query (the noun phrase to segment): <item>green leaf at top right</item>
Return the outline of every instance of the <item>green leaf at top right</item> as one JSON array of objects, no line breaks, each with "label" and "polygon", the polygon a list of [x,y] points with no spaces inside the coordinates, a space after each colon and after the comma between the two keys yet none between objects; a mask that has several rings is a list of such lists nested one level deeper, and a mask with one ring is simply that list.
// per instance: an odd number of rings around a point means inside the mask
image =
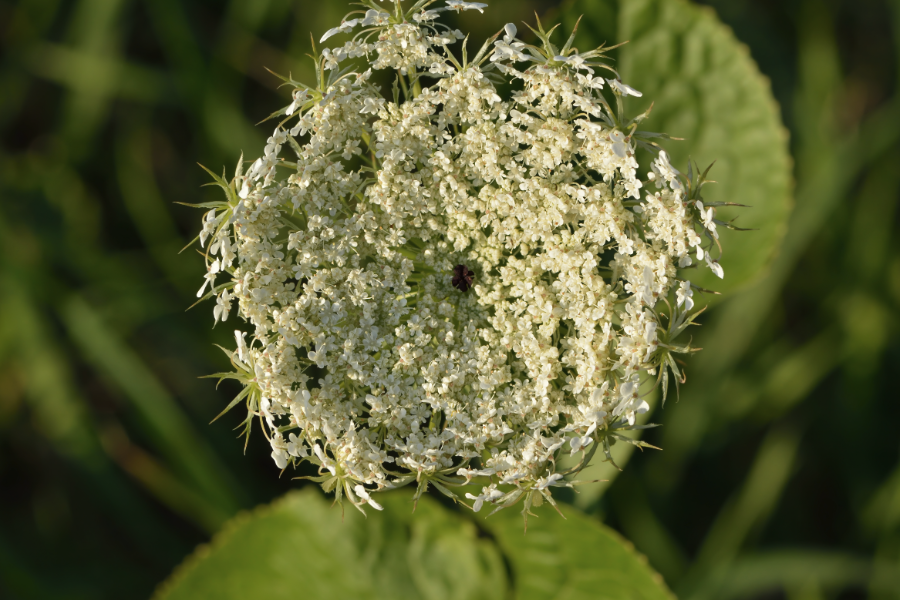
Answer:
[{"label": "green leaf at top right", "polygon": [[719,219],[750,231],[735,231],[719,225],[718,230],[725,252],[721,260],[725,275],[721,282],[707,269],[688,269],[680,275],[701,287],[725,293],[744,287],[762,274],[780,247],[792,205],[792,161],[788,147],[788,136],[767,79],[759,71],[748,50],[709,8],[697,6],[685,0],[572,0],[564,4],[560,12],[569,27],[582,15],[575,44],[584,48],[629,41],[619,49],[615,66],[623,80],[644,94],[640,98],[629,98],[631,114],[648,110],[652,100],[655,104],[648,118],[639,125],[641,130],[666,132],[685,141],[659,140],[675,167],[687,174],[689,160],[698,164],[702,172],[715,160],[708,177],[716,182],[702,187],[705,204],[723,202],[743,204],[746,208],[722,207],[717,210]]}]

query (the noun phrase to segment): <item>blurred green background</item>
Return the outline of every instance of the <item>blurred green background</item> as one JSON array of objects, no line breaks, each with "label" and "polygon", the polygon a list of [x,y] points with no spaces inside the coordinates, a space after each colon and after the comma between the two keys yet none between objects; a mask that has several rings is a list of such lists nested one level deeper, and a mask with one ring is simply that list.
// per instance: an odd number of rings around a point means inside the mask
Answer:
[{"label": "blurred green background", "polygon": [[[310,79],[309,32],[320,34],[347,12],[344,2],[296,0],[0,0],[0,599],[145,598],[187,554],[239,510],[268,501],[299,485],[287,477],[278,480],[265,443],[252,439],[246,452],[229,427],[239,424],[237,413],[208,426],[234,389],[197,378],[227,366],[213,343],[229,344],[232,327],[212,328],[211,306],[188,311],[205,268],[195,252],[177,253],[198,232],[200,213],[174,203],[216,199],[197,161],[216,169],[260,152],[270,127],[252,125],[289,100],[265,68]],[[900,242],[896,236],[900,190],[900,3],[896,0],[722,0],[709,2],[769,77],[790,134],[795,163],[796,205],[782,250],[764,277],[704,315],[703,353],[691,360],[681,398],[653,416],[663,426],[646,437],[665,451],[637,454],[601,498],[574,501],[633,541],[683,600],[722,597],[793,600],[900,598],[900,396],[894,387],[900,374]],[[508,22],[555,10],[555,1],[494,0],[485,16],[466,12],[463,25],[482,39]]]}]

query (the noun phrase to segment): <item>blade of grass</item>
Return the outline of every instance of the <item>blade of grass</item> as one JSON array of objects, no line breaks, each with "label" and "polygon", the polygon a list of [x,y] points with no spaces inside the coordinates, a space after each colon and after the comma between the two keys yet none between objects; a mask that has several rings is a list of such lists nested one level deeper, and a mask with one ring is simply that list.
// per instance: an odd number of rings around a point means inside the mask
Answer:
[{"label": "blade of grass", "polygon": [[148,129],[141,125],[133,125],[117,137],[116,163],[119,186],[125,206],[137,230],[154,261],[176,289],[184,293],[194,292],[202,267],[199,261],[193,265],[188,261],[178,260],[178,251],[184,244],[184,240],[179,234],[172,216],[162,198],[152,168],[151,141]]},{"label": "blade of grass", "polygon": [[685,553],[677,541],[653,511],[645,491],[636,477],[624,477],[619,480],[617,485],[611,489],[611,499],[614,513],[622,526],[622,530],[630,541],[634,543],[640,552],[646,555],[652,566],[669,582],[676,582],[683,576],[688,564]]},{"label": "blade of grass", "polygon": [[62,85],[74,94],[93,98],[104,102],[117,97],[149,104],[167,104],[172,102],[172,96],[166,75],[153,68],[132,63],[113,56],[102,55],[51,43],[41,43],[30,50],[26,59],[28,66],[35,75]]},{"label": "blade of grass", "polygon": [[122,428],[116,425],[106,426],[101,435],[101,441],[107,453],[119,466],[169,508],[189,522],[196,524],[209,534],[215,533],[231,515],[224,511],[184,484],[163,465],[153,457],[131,442]]},{"label": "blade of grass", "polygon": [[80,347],[86,359],[98,369],[130,401],[158,452],[186,478],[186,484],[196,487],[196,491],[226,514],[234,514],[240,507],[235,485],[229,480],[228,471],[195,430],[176,402],[155,375],[131,349],[108,328],[94,310],[80,297],[72,296],[62,309],[61,317],[74,342]]},{"label": "blade of grass", "polygon": [[800,432],[789,425],[779,425],[774,427],[763,441],[752,466],[741,489],[727,502],[714,521],[690,569],[678,587],[678,597],[696,600],[705,597],[696,593],[703,587],[703,580],[730,563],[738,554],[746,540],[753,530],[762,527],[777,504],[793,472],[800,441]]},{"label": "blade of grass", "polygon": [[87,404],[78,392],[62,352],[48,332],[50,328],[35,308],[38,304],[12,279],[3,277],[0,272],[0,312],[16,316],[16,320],[8,319],[16,338],[15,357],[3,357],[4,361],[17,360],[21,367],[26,385],[26,397],[39,433],[45,437],[53,449],[76,467],[75,471],[98,501],[99,509],[109,514],[120,528],[138,545],[159,548],[162,553],[178,554],[179,543],[162,524],[144,500],[133,492],[113,469],[100,447],[97,428],[86,408]]},{"label": "blade of grass", "polygon": [[[67,41],[76,49],[90,56],[101,57],[101,61],[115,60],[120,45],[122,28],[118,20],[129,0],[81,0],[77,5],[68,24]],[[62,111],[61,133],[69,144],[70,152],[79,157],[87,156],[93,145],[92,141],[99,129],[109,109],[111,98],[108,86],[69,91],[64,100]],[[86,66],[92,67],[81,71],[79,75],[88,80],[98,77],[110,76],[101,69],[103,62],[94,62]]]},{"label": "blade of grass", "polygon": [[[719,570],[698,593],[689,598],[713,598],[717,600],[732,600],[761,597],[786,589],[796,588],[813,583],[822,589],[832,593],[864,587],[870,578],[874,565],[869,558],[838,552],[830,552],[803,548],[767,552],[742,557],[727,568]],[[891,576],[885,581],[884,586],[892,585],[896,589],[900,588],[900,569],[895,565],[891,565]]]}]

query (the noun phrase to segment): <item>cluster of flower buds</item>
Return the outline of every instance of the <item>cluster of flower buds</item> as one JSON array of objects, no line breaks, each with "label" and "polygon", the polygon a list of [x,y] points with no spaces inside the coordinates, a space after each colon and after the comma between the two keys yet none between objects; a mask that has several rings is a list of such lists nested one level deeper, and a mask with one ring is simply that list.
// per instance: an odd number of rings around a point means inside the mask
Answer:
[{"label": "cluster of flower buds", "polygon": [[[258,419],[279,470],[308,461],[320,469],[317,482],[359,507],[381,508],[369,494],[415,482],[419,495],[431,486],[480,510],[486,503],[499,509],[524,500],[525,511],[552,498],[551,489],[569,485],[598,449],[611,461],[610,446],[617,441],[640,444],[622,431],[637,428],[653,381],[667,391],[670,371],[677,383],[682,376],[674,356],[694,350],[676,340],[695,318],[692,284],[681,276],[687,268],[705,267],[722,277],[714,204],[704,205],[699,194],[707,173],[677,171],[656,141],[666,136],[638,129],[646,114],[627,119],[623,99],[642,94],[621,81],[605,59],[608,47],[577,53],[572,36],[558,47],[539,23],[525,42],[511,23],[470,57],[461,34],[438,21],[444,11],[484,10],[486,4],[451,0],[383,3],[363,0],[363,7],[321,38],[354,34],[346,43],[317,54],[315,86],[284,79],[293,89],[291,104],[273,115],[279,122],[261,157],[245,170],[242,161],[232,181],[216,177],[226,199],[207,205],[200,242],[206,250],[208,273],[198,296],[216,297],[215,319],[225,321],[234,302],[249,331],[237,331],[231,377],[245,386],[229,407],[247,405],[246,432]],[[382,90],[375,81],[393,81],[393,89]],[[561,464],[562,455],[574,455],[567,470]],[[644,178],[637,159],[648,157]],[[453,491],[477,481],[481,488]]]}]

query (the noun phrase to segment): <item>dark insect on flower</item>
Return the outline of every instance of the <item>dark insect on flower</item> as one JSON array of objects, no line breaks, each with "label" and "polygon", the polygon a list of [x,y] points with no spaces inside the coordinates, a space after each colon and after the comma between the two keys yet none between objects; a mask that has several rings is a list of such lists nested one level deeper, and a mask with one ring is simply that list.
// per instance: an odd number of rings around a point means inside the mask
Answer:
[{"label": "dark insect on flower", "polygon": [[467,292],[472,286],[474,278],[474,273],[465,266],[463,265],[457,265],[454,269],[454,275],[452,281],[452,285],[463,292]]}]

